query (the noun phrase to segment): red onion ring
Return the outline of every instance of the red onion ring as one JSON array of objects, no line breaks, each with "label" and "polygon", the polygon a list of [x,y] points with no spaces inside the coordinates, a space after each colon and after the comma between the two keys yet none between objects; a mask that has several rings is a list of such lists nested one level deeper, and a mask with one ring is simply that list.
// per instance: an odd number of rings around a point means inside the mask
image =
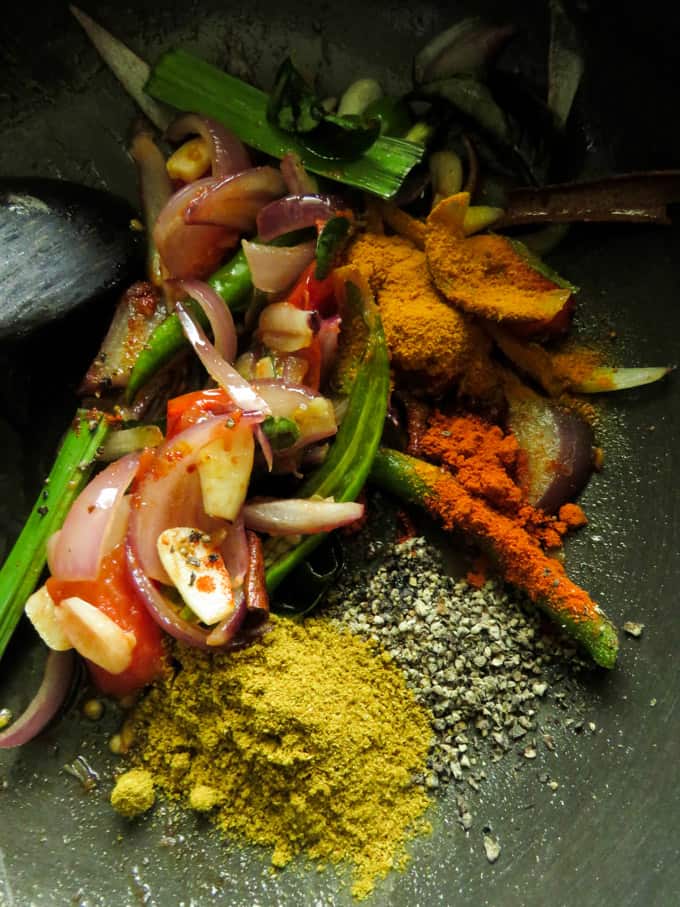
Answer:
[{"label": "red onion ring", "polygon": [[99,573],[102,559],[124,535],[124,523],[117,522],[117,516],[123,503],[123,496],[138,470],[140,459],[139,453],[133,453],[113,462],[94,478],[78,496],[70,509],[59,535],[50,550],[50,567],[53,574],[62,580],[95,580]]},{"label": "red onion ring", "polygon": [[219,355],[215,348],[208,340],[204,332],[182,305],[178,303],[175,308],[184,333],[209,374],[229,395],[235,404],[247,415],[262,421],[270,412],[269,407],[248,382],[228,363]]},{"label": "red onion ring", "polygon": [[335,359],[337,351],[339,335],[341,326],[341,316],[335,315],[322,320],[318,335],[321,351],[321,370],[322,382],[327,375]]},{"label": "red onion ring", "polygon": [[234,594],[234,608],[231,613],[223,621],[210,631],[206,639],[207,645],[212,648],[218,648],[223,647],[233,641],[239,632],[247,614],[247,610],[245,594],[243,589],[239,589]]},{"label": "red onion ring", "polygon": [[261,424],[258,424],[254,429],[254,433],[264,456],[268,471],[271,472],[273,464],[273,452],[269,439],[263,430]]},{"label": "red onion ring", "polygon": [[126,546],[126,555],[129,575],[143,603],[154,620],[169,635],[189,645],[206,650],[210,649],[207,642],[209,632],[196,625],[182,619],[141,567],[135,542],[129,537]]},{"label": "red onion ring", "polygon": [[55,572],[54,567],[54,557],[59,537],[61,533],[61,529],[54,532],[48,539],[46,545],[46,556],[47,564],[50,574],[54,575]]},{"label": "red onion ring", "polygon": [[331,219],[337,211],[346,208],[342,200],[335,196],[312,194],[308,195],[290,195],[272,202],[261,209],[257,217],[257,232],[261,242],[268,242],[282,235],[298,230],[316,226],[319,221],[325,222]]},{"label": "red onion ring", "polygon": [[230,575],[233,587],[237,590],[244,582],[248,566],[248,547],[247,536],[242,516],[240,513],[230,527],[220,549],[226,568]]},{"label": "red onion ring", "polygon": [[171,276],[177,278],[203,277],[215,270],[225,250],[235,245],[238,240],[239,232],[219,226],[186,225],[185,216],[189,205],[216,184],[214,178],[203,178],[187,185],[174,194],[168,201],[160,213],[153,229],[153,239],[165,267]]},{"label": "red onion ring", "polygon": [[204,513],[199,475],[196,466],[202,448],[226,430],[227,415],[207,418],[173,437],[156,452],[154,464],[158,464],[157,470],[152,467],[147,475],[143,476],[134,492],[128,527],[128,539],[133,544],[143,570],[151,578],[166,583],[170,581],[158,555],[156,546],[158,537],[166,529],[178,526],[191,526],[204,531],[211,531],[219,524]]},{"label": "red onion ring", "polygon": [[292,418],[294,412],[303,404],[312,402],[320,396],[301,384],[290,383],[276,378],[268,378],[266,379],[254,379],[251,383],[258,393],[270,408],[271,414],[277,418]]},{"label": "red onion ring", "polygon": [[174,638],[191,646],[210,651],[228,646],[234,639],[242,625],[247,612],[245,597],[241,589],[234,595],[235,607],[231,614],[220,624],[211,630],[204,629],[181,618],[175,609],[145,573],[141,566],[133,541],[129,538],[125,548],[129,575],[150,615],[163,630]]},{"label": "red onion ring", "polygon": [[187,224],[204,224],[220,225],[241,232],[252,232],[255,228],[257,213],[272,201],[282,195],[285,190],[285,183],[279,171],[269,165],[245,170],[215,182],[192,201],[187,208],[185,218]]},{"label": "red onion ring", "polygon": [[302,164],[300,156],[293,152],[289,152],[285,154],[280,163],[280,170],[290,195],[312,195],[318,193],[318,186],[317,181],[312,175],[307,172]]},{"label": "red onion ring", "polygon": [[256,502],[244,505],[243,512],[246,528],[276,536],[325,532],[353,522],[362,517],[364,512],[363,504],[352,502],[338,502],[304,499],[284,499]]},{"label": "red onion ring", "polygon": [[316,242],[312,241],[289,247],[277,247],[248,241],[244,239],[242,245],[251,273],[253,284],[259,290],[269,293],[279,293],[289,288],[307,265],[314,259]]},{"label": "red onion ring", "polygon": [[212,330],[214,346],[217,353],[229,363],[233,363],[237,350],[237,337],[233,317],[229,308],[224,301],[210,285],[201,281],[193,279],[172,281],[187,295],[199,304],[207,317]]},{"label": "red onion ring", "polygon": [[201,136],[209,147],[212,166],[212,177],[221,178],[251,167],[251,162],[248,154],[243,144],[237,136],[215,120],[194,114],[185,114],[173,122],[166,131],[166,137],[173,142],[181,142],[188,134],[197,134]]},{"label": "red onion ring", "polygon": [[76,659],[74,650],[60,651],[48,650],[43,679],[35,696],[24,712],[4,731],[0,734],[0,748],[12,748],[28,742],[40,733],[57,713],[63,704],[71,687]]}]

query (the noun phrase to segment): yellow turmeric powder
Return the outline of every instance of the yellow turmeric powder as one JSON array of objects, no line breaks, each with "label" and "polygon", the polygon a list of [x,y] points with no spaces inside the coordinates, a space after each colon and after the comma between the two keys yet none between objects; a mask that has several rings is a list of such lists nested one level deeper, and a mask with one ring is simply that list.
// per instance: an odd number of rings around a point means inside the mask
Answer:
[{"label": "yellow turmeric powder", "polygon": [[[550,351],[536,342],[520,340],[507,331],[497,327],[491,327],[489,330],[500,349],[515,366],[539,384],[552,397],[559,398],[586,379],[603,363],[603,355],[592,347],[571,345],[559,351]],[[611,388],[611,379],[609,385],[603,384],[603,390]]]},{"label": "yellow turmeric powder", "polygon": [[571,290],[558,288],[554,283],[530,267],[515,250],[507,238],[497,235],[477,235],[466,238],[464,227],[465,214],[469,204],[469,195],[464,192],[439,202],[428,217],[425,238],[425,250],[430,271],[435,284],[445,297],[471,314],[490,320],[547,325],[563,310],[571,296]]},{"label": "yellow turmeric powder", "polygon": [[484,349],[484,342],[478,329],[467,320],[464,314],[449,305],[441,298],[430,279],[425,255],[404,238],[397,236],[385,236],[365,233],[355,241],[349,251],[348,260],[366,275],[380,309],[388,347],[394,366],[427,382],[429,390],[440,391],[458,379]]}]

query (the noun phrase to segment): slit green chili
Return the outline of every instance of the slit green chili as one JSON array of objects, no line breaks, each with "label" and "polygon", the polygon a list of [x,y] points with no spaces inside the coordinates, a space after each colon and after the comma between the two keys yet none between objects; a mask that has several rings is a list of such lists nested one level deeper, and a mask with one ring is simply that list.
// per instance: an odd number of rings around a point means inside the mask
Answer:
[{"label": "slit green chili", "polygon": [[[356,499],[366,481],[381,438],[387,407],[389,388],[389,361],[385,339],[377,307],[353,282],[347,281],[346,290],[348,305],[360,306],[368,334],[366,348],[360,361],[349,397],[347,411],[326,460],[303,484],[299,492],[300,497],[333,497],[337,501],[351,501]],[[319,533],[307,537],[292,549],[280,540],[270,540],[264,548],[267,561],[266,578],[268,591],[272,593],[292,570],[306,559],[325,537],[327,533]]]},{"label": "slit green chili", "polygon": [[[526,535],[526,546],[536,547],[531,556],[512,555],[489,530],[489,526],[484,514],[485,507],[474,509],[473,499],[460,486],[461,504],[454,516],[461,519],[459,527],[466,536],[488,553],[504,572],[508,571],[512,583],[523,592],[557,624],[586,650],[598,665],[611,669],[615,665],[618,648],[618,638],[616,628],[583,591],[578,589],[558,568],[556,561],[548,557],[520,527],[513,527],[514,534]],[[442,481],[457,485],[455,478],[446,470],[395,450],[381,448],[373,459],[370,474],[372,482],[409,503],[422,507],[435,518],[443,519],[444,513],[439,503]],[[554,576],[549,592],[539,596],[534,587],[536,569],[547,576]],[[583,595],[586,606],[578,615],[570,605],[569,590],[576,590]]]}]

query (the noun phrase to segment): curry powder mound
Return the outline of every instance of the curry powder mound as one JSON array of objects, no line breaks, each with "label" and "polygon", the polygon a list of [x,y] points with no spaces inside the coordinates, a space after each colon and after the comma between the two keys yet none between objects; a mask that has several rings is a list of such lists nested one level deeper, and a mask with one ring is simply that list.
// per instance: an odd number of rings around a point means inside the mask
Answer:
[{"label": "curry powder mound", "polygon": [[134,762],[150,771],[158,790],[196,809],[212,809],[211,816],[221,831],[273,849],[272,863],[279,868],[300,854],[323,864],[347,861],[353,870],[353,894],[363,898],[391,868],[403,868],[408,858],[404,846],[410,836],[430,830],[423,816],[429,801],[421,782],[431,738],[430,715],[415,702],[401,672],[376,648],[318,618],[299,623],[287,618],[273,619],[273,630],[257,644],[237,652],[210,654],[180,646],[174,649],[179,668],[173,677],[162,680],[138,706],[132,720],[135,733]]}]

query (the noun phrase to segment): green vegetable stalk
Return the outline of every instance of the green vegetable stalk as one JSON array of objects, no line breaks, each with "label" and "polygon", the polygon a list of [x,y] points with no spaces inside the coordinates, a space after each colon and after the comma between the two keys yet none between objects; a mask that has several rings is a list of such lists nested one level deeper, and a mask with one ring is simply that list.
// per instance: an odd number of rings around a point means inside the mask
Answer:
[{"label": "green vegetable stalk", "polygon": [[185,51],[175,50],[163,55],[153,69],[146,88],[148,94],[181,110],[189,110],[214,118],[233,131],[247,144],[274,157],[280,158],[292,151],[298,154],[305,168],[313,173],[319,174],[389,199],[397,192],[407,174],[422,158],[424,148],[408,141],[384,136],[378,137],[361,156],[352,160],[337,160],[316,154],[304,145],[298,137],[285,132],[270,123],[267,118],[268,95]]},{"label": "green vegetable stalk", "polygon": [[97,452],[110,429],[104,413],[80,410],[63,440],[57,458],[28,519],[18,539],[0,571],[0,659],[22,614],[27,599],[33,591],[45,566],[47,540],[61,526],[72,504],[89,479]]},{"label": "green vegetable stalk", "polygon": [[432,515],[441,520],[448,529],[458,529],[493,557],[500,567],[506,579],[523,592],[569,635],[583,646],[597,664],[607,668],[614,668],[618,649],[618,638],[616,629],[584,591],[570,581],[560,564],[548,557],[522,528],[474,498],[445,470],[397,451],[383,448],[375,455],[370,472],[371,481],[408,502],[423,507]]},{"label": "green vegetable stalk", "polygon": [[[327,458],[319,469],[306,480],[299,492],[300,497],[332,497],[342,502],[355,500],[364,485],[381,438],[386,413],[389,387],[389,360],[382,325],[375,304],[361,292],[356,284],[348,281],[346,288],[348,305],[360,306],[368,334],[367,344],[359,365],[349,398],[346,414]],[[268,563],[266,572],[267,588],[271,594],[294,568],[303,562],[325,537],[325,532],[307,537],[295,547],[281,551],[278,542],[269,543],[264,552]]]},{"label": "green vegetable stalk", "polygon": [[[145,347],[138,357],[130,376],[125,392],[126,402],[131,403],[138,392],[157,371],[165,365],[184,348],[189,346],[177,315],[172,314],[154,330]],[[253,288],[250,270],[243,250],[239,249],[234,256],[209,278],[208,283],[224,301],[233,312],[239,312],[247,307]],[[274,239],[272,245],[293,245],[302,241],[307,235],[307,231],[296,231]],[[201,307],[189,299],[185,304],[188,310],[204,329],[208,329],[208,321]]]}]

